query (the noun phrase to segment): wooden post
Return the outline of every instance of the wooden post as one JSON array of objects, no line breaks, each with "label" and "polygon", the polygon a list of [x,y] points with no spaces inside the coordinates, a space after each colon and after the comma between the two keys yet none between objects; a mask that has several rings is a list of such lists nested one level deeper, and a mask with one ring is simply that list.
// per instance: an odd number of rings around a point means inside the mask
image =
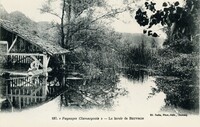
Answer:
[{"label": "wooden post", "polygon": [[35,105],[37,102],[37,96],[35,92],[34,96],[35,94]]},{"label": "wooden post", "polygon": [[23,107],[27,106],[26,105],[26,98],[28,97],[23,97]]},{"label": "wooden post", "polygon": [[[33,94],[30,99],[32,104],[33,101]],[[33,91],[31,88],[31,93],[32,95]]]},{"label": "wooden post", "polygon": [[26,89],[22,88],[23,90],[22,91],[22,95],[25,95],[25,90]]},{"label": "wooden post", "polygon": [[19,89],[19,97],[18,95],[19,99],[19,108],[21,111],[21,98],[20,94],[21,96],[21,91]]},{"label": "wooden post", "polygon": [[10,91],[11,99],[11,104],[13,101],[13,96],[12,98],[13,90],[13,81],[11,81]]},{"label": "wooden post", "polygon": [[47,87],[47,83],[48,75],[47,69],[50,58],[47,57],[47,53],[44,53],[43,58],[43,69],[45,77],[44,77],[42,85],[43,85],[43,92],[42,92],[44,97],[45,96],[47,95],[47,89],[48,91]]},{"label": "wooden post", "polygon": [[16,35],[15,39],[12,43],[12,44],[8,50],[8,54],[10,52],[17,40],[18,36]]},{"label": "wooden post", "polygon": [[8,95],[10,92],[10,80],[7,79],[10,79],[10,74],[8,73],[7,72],[4,76],[6,84],[6,89],[7,87],[6,91],[6,95]]},{"label": "wooden post", "polygon": [[45,54],[43,57],[43,70],[45,74],[45,76],[48,76],[47,70],[47,66],[48,62],[47,64],[48,60],[47,62],[47,56]]},{"label": "wooden post", "polygon": [[61,55],[62,60],[64,65],[66,64],[66,57],[64,53],[63,55]]},{"label": "wooden post", "polygon": [[31,98],[27,97],[27,105],[29,105],[29,99]]},{"label": "wooden post", "polygon": [[14,94],[17,95],[17,90],[16,88]]},{"label": "wooden post", "polygon": [[[13,102],[11,100],[10,104],[11,102],[11,111],[13,112],[14,111]],[[12,96],[11,97],[12,99]]]},{"label": "wooden post", "polygon": [[[61,56],[63,63],[64,66],[62,67],[66,67],[66,56],[67,55],[63,54]],[[66,68],[64,68],[64,74],[63,78],[62,85],[65,85],[66,81],[65,80]]]},{"label": "wooden post", "polygon": [[[6,82],[6,96],[8,95],[8,87]],[[7,82],[9,81],[5,81]]]}]

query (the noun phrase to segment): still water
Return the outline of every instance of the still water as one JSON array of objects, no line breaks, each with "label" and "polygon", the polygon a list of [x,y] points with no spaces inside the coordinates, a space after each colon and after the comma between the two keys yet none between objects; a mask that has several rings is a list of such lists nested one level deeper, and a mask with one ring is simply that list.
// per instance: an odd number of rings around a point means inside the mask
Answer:
[{"label": "still water", "polygon": [[[113,111],[117,113],[121,112],[123,114],[148,114],[162,111],[173,112],[184,112],[188,113],[189,112],[193,113],[193,111],[185,110],[177,107],[173,107],[170,102],[178,103],[180,99],[172,98],[176,93],[165,94],[162,90],[163,89],[159,89],[158,80],[165,86],[169,86],[168,85],[172,86],[176,83],[180,83],[180,81],[172,82],[174,84],[170,84],[170,83],[165,76],[165,81],[157,77],[149,76],[147,72],[143,70],[131,70],[127,69],[120,73],[116,73],[115,71],[109,70],[105,71],[103,75],[96,79],[92,81],[88,81],[87,83],[83,83],[83,81],[77,82],[71,82],[72,87],[80,90],[79,92],[75,90],[69,90],[62,94],[56,98],[50,101],[35,107],[29,107],[28,109],[24,109],[20,112],[34,111],[39,113],[46,112],[47,109],[52,112],[58,112],[62,111],[63,112],[72,110],[76,112],[77,111],[90,111],[90,112],[94,110],[99,111],[99,110],[103,111]],[[0,104],[5,100],[5,86],[3,85],[4,79],[0,76]],[[80,95],[80,91],[81,91],[85,95],[99,104],[95,105],[86,100],[81,94]]]},{"label": "still water", "polygon": [[[164,101],[165,97],[165,94],[161,92],[155,95],[151,95],[152,91],[153,90],[151,89],[156,87],[155,81],[154,83],[155,79],[156,78],[150,77],[145,81],[143,82],[134,82],[121,75],[120,76],[120,82],[116,84],[119,89],[125,89],[127,93],[124,95],[118,96],[118,97],[114,99],[114,104],[112,108],[105,109],[108,110],[115,111],[123,113],[131,113],[135,114],[140,113],[155,112],[159,112],[161,108],[165,105]],[[60,107],[60,97],[59,97],[48,103],[49,104],[42,105],[44,106],[43,109],[46,105],[46,108],[51,107],[58,107],[54,109],[51,109],[54,110],[54,111],[58,109],[63,111],[71,109],[73,109],[74,108],[64,107]],[[38,107],[38,109],[42,109],[42,107]],[[100,109],[98,110],[103,110],[101,109]]]},{"label": "still water", "polygon": [[[87,111],[91,113],[95,111],[99,112],[100,110],[102,113],[109,112],[122,114],[139,115],[144,115],[144,114],[148,115],[153,112],[153,113],[161,111],[161,110],[165,105],[164,98],[165,100],[166,96],[163,92],[156,93],[154,96],[152,93],[152,89],[156,88],[155,78],[153,77],[148,77],[146,74],[145,77],[143,73],[141,74],[143,75],[142,79],[138,77],[139,78],[131,78],[130,75],[122,74],[119,75],[119,81],[116,85],[116,86],[119,91],[124,91],[118,93],[124,93],[119,95],[114,98],[112,98],[113,103],[112,107],[106,108],[97,108],[87,109],[79,107],[62,105],[63,101],[62,100],[62,96],[60,96],[51,101],[40,106],[24,110],[22,110],[22,113],[28,112],[41,113],[48,113],[45,111],[56,112],[67,112],[71,111],[76,112],[83,111]],[[3,96],[1,94],[1,100],[3,100]],[[136,71],[135,73],[138,75]],[[2,89],[2,84],[1,87]]]},{"label": "still water", "polygon": [[[113,83],[113,86],[118,88],[119,95],[114,98],[111,98],[112,102],[113,102],[111,107],[107,108],[96,107],[90,108],[81,107],[65,105],[63,103],[62,95],[57,97],[51,101],[48,102],[36,107],[32,107],[28,109],[23,109],[21,112],[15,111],[11,113],[0,112],[0,120],[2,125],[15,126],[13,124],[17,123],[22,126],[26,125],[33,126],[49,126],[58,125],[62,126],[65,124],[70,124],[70,126],[74,126],[77,124],[88,126],[89,123],[95,124],[95,126],[101,126],[103,121],[103,124],[108,123],[109,126],[112,122],[116,124],[115,126],[120,126],[120,125],[124,126],[125,121],[115,120],[115,121],[107,119],[116,117],[121,118],[128,117],[133,117],[144,118],[146,122],[137,120],[127,121],[131,124],[136,123],[148,123],[148,119],[155,119],[154,123],[158,123],[158,117],[150,117],[150,114],[158,113],[159,114],[173,112],[171,113],[175,114],[177,110],[184,111],[179,109],[171,107],[168,107],[170,110],[173,109],[173,111],[166,110],[164,112],[163,109],[166,109],[166,100],[167,96],[163,92],[153,93],[153,90],[157,88],[156,82],[157,78],[148,75],[143,71],[136,71],[134,72],[122,73],[117,76],[118,82]],[[86,121],[77,120],[79,121],[61,120],[62,121],[56,120],[52,120],[54,117],[63,119],[64,118],[76,118],[78,119],[83,117],[86,118],[101,118],[106,119],[101,121]],[[77,95],[73,94],[71,96],[77,100]],[[99,87],[96,83],[95,89]],[[158,126],[163,126],[163,122]],[[7,122],[10,121],[18,121],[16,122]],[[102,104],[104,104],[104,100],[102,100]],[[187,117],[179,117],[182,119]],[[103,83],[102,79],[100,83]],[[168,126],[170,122],[166,124]],[[177,118],[175,117],[169,117],[172,118]],[[99,85],[102,86],[102,84]]]}]

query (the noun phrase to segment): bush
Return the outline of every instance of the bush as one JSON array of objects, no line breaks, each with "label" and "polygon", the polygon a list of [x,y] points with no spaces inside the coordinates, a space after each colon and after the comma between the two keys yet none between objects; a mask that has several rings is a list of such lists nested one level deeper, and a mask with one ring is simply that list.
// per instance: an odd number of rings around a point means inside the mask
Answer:
[{"label": "bush", "polygon": [[171,50],[163,50],[165,51],[160,51],[159,56],[157,60],[158,61],[154,66],[154,68],[158,70],[160,76],[162,76],[161,78],[157,78],[156,81],[158,87],[158,91],[163,91],[167,96],[166,100],[166,105],[171,105],[184,108],[187,109],[194,109],[198,108],[199,102],[199,87],[198,64],[198,60],[199,58],[198,53],[184,54],[178,53]]}]

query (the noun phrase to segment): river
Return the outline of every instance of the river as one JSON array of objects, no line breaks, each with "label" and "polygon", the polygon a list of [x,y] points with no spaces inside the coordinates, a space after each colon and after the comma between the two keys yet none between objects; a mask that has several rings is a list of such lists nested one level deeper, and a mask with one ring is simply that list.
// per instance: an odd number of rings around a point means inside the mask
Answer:
[{"label": "river", "polygon": [[[155,80],[155,78],[151,77],[149,77],[146,81],[142,82],[134,82],[125,77],[121,75],[120,77],[120,81],[117,85],[117,87],[121,89],[125,89],[127,92],[127,94],[123,96],[118,96],[118,97],[114,99],[114,104],[112,108],[106,109],[102,109],[96,108],[84,110],[84,108],[83,111],[87,111],[92,112],[96,111],[105,112],[115,112],[120,114],[124,114],[137,115],[148,114],[153,112],[154,113],[161,111],[161,108],[165,106],[165,101],[164,103],[165,95],[165,94],[161,92],[157,94],[152,96],[151,94],[152,92],[152,88],[156,87]],[[71,110],[75,112],[76,108],[64,107],[60,107],[60,97],[57,97],[57,98],[50,102],[40,107],[35,108],[34,111],[38,111],[39,112],[43,111],[47,109],[54,112],[60,111],[65,112]],[[78,109],[78,113],[81,109]]]},{"label": "river", "polygon": [[[155,114],[160,112],[162,108],[165,104],[164,100],[166,96],[165,94],[161,92],[155,95],[151,96],[152,91],[152,87],[156,87],[155,81],[155,77],[149,77],[142,81],[144,82],[132,80],[123,75],[120,75],[119,78],[120,81],[117,83],[117,87],[126,89],[128,93],[123,96],[118,96],[114,101],[115,105],[111,108],[107,109],[100,109],[96,108],[88,109],[78,109],[71,107],[60,106],[61,100],[60,96],[49,102],[37,107],[29,109],[23,110],[21,112],[5,113],[0,113],[0,120],[2,125],[11,126],[22,126],[26,125],[31,126],[39,126],[37,127],[44,126],[70,126],[74,127],[81,126],[93,126],[97,127],[108,126],[133,126],[150,125],[154,124],[155,127],[161,126],[164,127],[169,126],[173,126],[176,122],[180,123],[184,126],[190,126],[192,123],[188,124],[188,120],[192,120],[196,122],[199,120],[199,117],[178,117],[181,119],[177,122],[177,117],[150,117],[151,113]],[[125,117],[129,119],[132,118],[140,118],[145,120],[119,120],[125,118]],[[97,118],[101,120],[80,120],[84,118]],[[68,120],[73,118],[78,120]],[[57,118],[57,120],[52,120],[53,118]],[[115,119],[118,118],[118,120]]]},{"label": "river", "polygon": [[[32,112],[40,114],[57,113],[66,113],[70,112],[73,114],[77,114],[83,111],[83,113],[86,111],[92,114],[95,113],[100,112],[104,114],[107,112],[111,112],[115,114],[134,115],[144,116],[145,115],[150,116],[148,115],[152,113],[165,112],[173,112],[178,113],[182,112],[186,113],[191,112],[176,107],[166,106],[166,95],[162,91],[156,92],[152,91],[156,90],[158,85],[156,84],[157,78],[150,76],[144,71],[133,71],[135,72],[122,73],[117,75],[118,81],[111,87],[116,87],[114,93],[116,93],[116,97],[112,97],[109,92],[105,98],[102,94],[98,97],[94,92],[93,97],[103,106],[97,107],[93,106],[92,108],[87,108],[91,106],[88,103],[86,107],[80,105],[84,102],[77,93],[69,93],[67,92],[63,95],[59,96],[51,101],[36,107],[32,107],[27,109],[24,109],[20,112],[23,113]],[[1,89],[0,98],[0,103],[5,99],[5,89],[3,86],[3,78],[0,77],[0,91]],[[69,105],[65,103],[72,99],[77,105]],[[97,83],[93,89],[98,91],[99,86],[102,86],[102,79],[98,87]],[[112,106],[106,107],[105,105],[109,104]],[[106,88],[109,85],[105,85]],[[94,86],[90,84],[88,85]],[[92,95],[92,91],[90,94]],[[45,112],[48,110],[49,112]]]},{"label": "river", "polygon": [[[116,84],[116,87],[120,90],[125,91],[124,94],[120,95],[113,99],[113,105],[108,108],[102,108],[96,107],[90,108],[78,107],[62,105],[62,96],[59,96],[51,101],[36,107],[32,107],[28,109],[24,109],[21,111],[15,111],[11,113],[4,112],[0,112],[0,120],[2,125],[11,126],[18,126],[22,126],[26,125],[31,126],[61,126],[65,125],[76,126],[88,126],[92,124],[96,126],[102,126],[102,124],[118,126],[126,126],[131,125],[140,126],[142,123],[146,125],[150,124],[155,123],[155,126],[172,126],[171,119],[173,120],[178,117],[160,117],[156,116],[154,117],[150,117],[150,114],[164,114],[162,113],[171,114],[169,113],[176,114],[184,111],[184,110],[171,107],[166,107],[170,110],[167,110],[165,105],[166,95],[161,91],[157,93],[153,94],[153,89],[157,88],[156,78],[151,76],[146,75],[142,72],[135,72],[136,76],[129,75],[123,74],[118,75],[119,80]],[[193,117],[179,117],[182,121],[180,122],[186,121],[190,118],[194,121],[195,116]],[[132,120],[124,121],[120,120],[125,118],[139,118],[145,120]],[[82,120],[81,119],[83,118],[97,118],[101,120]],[[79,120],[66,120],[74,118]],[[167,119],[170,123],[166,123]],[[2,88],[2,84],[0,84],[1,89]],[[56,118],[58,120],[51,120]],[[141,74],[143,76],[137,76]],[[13,122],[7,122],[11,120]],[[113,120],[117,118],[118,120]],[[163,124],[164,122],[167,124]]]},{"label": "river", "polygon": [[[111,108],[103,109],[96,108],[90,109],[85,109],[88,111],[90,110],[90,112],[95,110],[98,111],[98,110],[105,111],[113,111],[117,113],[124,114],[148,114],[154,112],[159,112],[165,105],[164,99],[166,98],[165,94],[161,92],[156,94],[157,95],[152,95],[152,88],[156,88],[155,79],[156,78],[150,77],[149,77],[142,82],[133,80],[121,74],[119,77],[119,81],[117,84],[117,88],[126,90],[126,94],[124,95],[120,95],[113,99],[114,103],[114,104]],[[28,110],[23,110],[22,112],[32,111],[40,113],[42,112],[46,112],[45,110],[47,109],[52,112],[57,112],[61,111],[64,112],[77,109],[79,111],[83,109],[79,108],[79,109],[73,107],[67,106],[60,106],[61,102],[61,100],[60,96],[49,102],[38,107],[32,108]],[[1,99],[3,99],[3,96],[1,96]]]}]

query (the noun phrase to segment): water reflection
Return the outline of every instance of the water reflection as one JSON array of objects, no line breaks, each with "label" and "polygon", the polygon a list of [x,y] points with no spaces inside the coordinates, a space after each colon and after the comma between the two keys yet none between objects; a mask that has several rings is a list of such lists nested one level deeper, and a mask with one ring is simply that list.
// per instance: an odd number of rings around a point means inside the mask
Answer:
[{"label": "water reflection", "polygon": [[[92,109],[96,108],[105,109],[109,109],[109,110],[113,109],[118,112],[125,113],[136,114],[152,112],[158,112],[164,104],[164,99],[166,95],[161,92],[155,96],[151,96],[152,88],[156,88],[155,78],[149,77],[147,72],[140,70],[141,71],[125,70],[123,74],[118,73],[113,69],[105,69],[99,76],[92,79],[74,80],[66,80],[66,84],[70,87],[58,97],[56,97],[56,103],[51,103],[45,104],[42,106],[38,107],[38,109],[43,109],[53,107],[59,107],[64,110],[73,108],[76,109]],[[51,77],[52,78],[47,80],[54,81],[54,78]],[[9,105],[3,105],[5,106],[9,107]],[[54,109],[50,109],[53,111]]]},{"label": "water reflection", "polygon": [[[167,109],[169,111],[174,111],[178,109],[180,110],[177,112],[183,112],[190,113],[194,114],[199,112],[199,86],[198,79],[192,79],[188,78],[186,79],[178,77],[166,76],[155,76],[155,81],[154,79],[155,85],[153,86],[151,86],[151,90],[150,94],[151,96],[155,96],[163,92],[166,96],[165,101],[165,107],[162,108],[163,111]],[[145,85],[143,84],[149,85],[145,83],[147,82],[149,78],[151,78],[148,74],[148,72],[143,69],[127,69],[123,71],[124,76],[130,81],[131,81],[135,84],[137,84],[137,82],[141,82],[141,84]],[[162,100],[163,99],[159,100],[162,101]]]},{"label": "water reflection", "polygon": [[[194,91],[189,87],[189,83],[177,80],[166,80],[170,78],[158,78],[160,77],[155,78],[148,76],[148,72],[143,69],[125,69],[119,74],[116,70],[112,69],[106,69],[102,71],[101,75],[95,77],[91,79],[84,79],[74,80],[70,79],[65,81],[65,84],[69,87],[60,94],[60,100],[57,104],[61,107],[69,107],[85,109],[90,109],[96,107],[105,109],[106,108],[112,108],[119,104],[119,107],[127,107],[127,104],[135,108],[130,110],[134,110],[137,109],[138,110],[148,103],[149,105],[153,106],[156,111],[159,111],[161,107],[165,105],[169,106],[173,104],[178,106],[182,105],[189,106],[194,105],[194,100],[191,100],[191,97],[198,97],[193,94],[198,91]],[[63,78],[56,78],[57,77],[65,77],[63,74],[62,76],[55,74],[49,74],[48,82],[53,82],[57,79],[57,85],[63,83]],[[4,81],[2,77],[0,81],[1,97],[5,96],[5,85],[2,85]],[[9,108],[11,107],[8,104],[7,100],[3,102],[2,109]],[[192,93],[188,97],[181,100],[179,97],[188,93]],[[188,88],[183,90],[182,84],[188,84]],[[127,96],[133,101],[127,103]],[[168,85],[172,86],[170,91],[166,86]],[[125,97],[126,102],[118,98],[122,98]],[[172,91],[178,89],[173,87],[178,87],[179,91]],[[156,99],[156,103],[161,103],[158,105],[154,105]],[[52,96],[46,95],[50,97],[49,98],[53,99]],[[163,102],[165,98],[165,103]],[[188,108],[193,108],[192,106]],[[53,75],[56,75],[54,78]]]},{"label": "water reflection", "polygon": [[89,108],[96,107],[105,108],[112,107],[113,103],[113,99],[117,97],[119,94],[123,94],[124,91],[117,88],[117,82],[119,82],[119,77],[114,69],[104,69],[100,75],[95,77],[91,79],[75,80],[71,80],[67,81],[67,84],[69,84],[69,90],[65,92],[65,93],[61,95],[61,106],[74,106],[82,108]]},{"label": "water reflection", "polygon": [[[118,89],[116,84],[119,80],[115,70],[113,69],[106,69],[102,71],[101,75],[91,78],[84,78],[76,79],[78,78],[71,79],[67,79],[68,75],[61,75],[55,72],[54,73],[50,73],[47,82],[48,86],[46,87],[48,88],[46,100],[48,101],[53,99],[57,96],[60,95],[61,97],[60,106],[71,106],[88,108],[95,107],[109,107],[113,105],[113,99],[120,94],[121,94],[119,89]],[[31,107],[36,104],[38,105],[44,102],[39,98],[41,95],[41,91],[43,94],[42,87],[41,87],[41,90],[37,89],[40,88],[40,87],[36,88],[31,86],[26,86],[22,89],[20,84],[26,84],[33,85],[31,84],[35,82],[30,83],[29,78],[30,77],[24,77],[22,80],[17,77],[15,77],[13,81],[11,80],[7,80],[9,81],[8,85],[12,87],[10,92],[9,94],[14,97],[13,98],[11,97],[11,102],[8,100],[3,101],[2,104],[1,109],[11,111],[11,104],[16,109],[26,108]],[[6,79],[2,78],[0,85],[1,91],[1,97],[2,95],[5,99],[6,84],[2,82]],[[33,90],[39,91],[35,94],[35,96],[32,96],[32,94]],[[18,93],[25,93],[21,96],[15,95]],[[36,84],[36,86],[41,86],[43,85],[41,84]],[[15,102],[15,100],[19,100],[19,102]],[[58,90],[56,94],[55,91],[57,90],[58,87]],[[36,98],[37,93],[38,97]],[[23,97],[28,96],[25,98]],[[38,80],[41,81],[43,80]]]},{"label": "water reflection", "polygon": [[196,82],[195,84],[195,80],[182,79],[173,77],[157,77],[156,79],[157,89],[155,89],[154,93],[157,92],[163,91],[166,95],[165,104],[166,102],[166,107],[170,107],[169,106],[176,108],[182,108],[188,110],[190,110],[197,113],[199,108],[199,88],[197,84]]},{"label": "water reflection", "polygon": [[152,88],[157,88],[156,84],[155,83],[155,78],[153,77],[148,77],[148,79],[143,82],[136,82],[134,83],[125,77],[124,76],[120,76],[120,80],[121,80],[118,85],[118,87],[124,88],[126,89],[128,93],[127,96],[122,96],[116,99],[116,102],[117,106],[115,107],[115,111],[119,112],[122,111],[128,114],[141,115],[143,116],[148,114],[149,116],[149,113],[156,113],[160,111],[165,105],[164,98],[165,100],[166,95],[162,92],[157,93],[153,95],[151,94],[152,92]]},{"label": "water reflection", "polygon": [[123,69],[123,71],[122,72],[125,77],[131,81],[136,82],[143,82],[147,80],[148,78],[148,72],[146,70],[138,68],[137,69],[131,68],[126,68],[128,69]]},{"label": "water reflection", "polygon": [[[82,82],[76,83],[74,81],[68,84],[73,84],[73,86],[76,86],[77,90],[71,90],[64,93],[61,97],[61,105],[65,107],[71,106],[75,107],[86,108],[96,107],[103,108],[112,108],[116,106],[118,104],[123,107],[125,107],[130,104],[131,108],[136,108],[131,110],[135,111],[135,109],[141,107],[139,111],[144,110],[142,108],[147,102],[154,105],[154,106],[153,106],[152,110],[154,110],[159,111],[162,106],[164,106],[164,100],[165,96],[163,92],[157,93],[155,97],[152,97],[156,94],[152,94],[152,90],[156,88],[155,79],[151,77],[148,76],[148,72],[142,69],[141,70],[137,69],[127,69],[121,70],[121,74],[118,74],[113,69],[103,72],[101,76],[91,80],[87,80]],[[134,100],[131,102],[126,102],[119,104],[119,101],[115,101],[122,97],[126,96],[124,100],[128,100],[127,96]],[[157,104],[156,106],[155,103],[155,98],[156,98]],[[80,93],[76,92],[80,90]]]}]

